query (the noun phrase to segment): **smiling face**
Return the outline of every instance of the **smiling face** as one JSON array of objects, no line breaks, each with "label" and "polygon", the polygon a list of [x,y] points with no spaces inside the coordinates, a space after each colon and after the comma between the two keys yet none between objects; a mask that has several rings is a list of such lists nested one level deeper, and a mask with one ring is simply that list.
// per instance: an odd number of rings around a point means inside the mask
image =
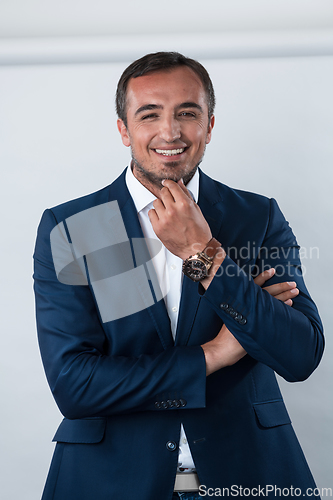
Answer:
[{"label": "smiling face", "polygon": [[131,147],[133,162],[133,173],[142,184],[155,194],[162,188],[161,181],[167,178],[177,181],[183,177],[185,183],[191,179],[202,159],[206,145],[210,142],[212,129],[214,124],[214,115],[209,120],[206,94],[200,79],[191,69],[185,66],[181,66],[171,70],[151,73],[130,80],[127,89],[127,128],[122,120],[118,119],[118,127],[124,146]]}]

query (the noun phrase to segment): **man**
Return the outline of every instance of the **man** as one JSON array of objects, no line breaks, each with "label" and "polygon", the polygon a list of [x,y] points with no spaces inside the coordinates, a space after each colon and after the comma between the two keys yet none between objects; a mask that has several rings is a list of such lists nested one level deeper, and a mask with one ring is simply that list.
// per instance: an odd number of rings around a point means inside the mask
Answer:
[{"label": "man", "polygon": [[289,381],[305,380],[319,364],[325,344],[319,314],[303,282],[296,240],[275,201],[250,193],[233,190],[213,180],[197,169],[214,129],[214,90],[207,72],[200,64],[177,53],[149,54],[131,64],[121,76],[117,91],[118,128],[124,145],[132,149],[131,167],[105,189],[46,211],[40,224],[35,251],[35,284],[38,333],[43,362],[50,387],[64,418],[54,438],[57,443],[44,493],[43,500],[139,499],[148,500],[233,495],[264,496],[294,496],[316,487],[294,432],[275,378],[275,371]]}]

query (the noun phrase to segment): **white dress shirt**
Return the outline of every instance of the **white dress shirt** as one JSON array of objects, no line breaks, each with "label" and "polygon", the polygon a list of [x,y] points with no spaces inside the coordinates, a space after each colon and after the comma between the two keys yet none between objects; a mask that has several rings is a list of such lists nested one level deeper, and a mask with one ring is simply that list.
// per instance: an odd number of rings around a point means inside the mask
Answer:
[{"label": "white dress shirt", "polygon": [[[152,260],[160,287],[163,295],[167,311],[170,319],[172,335],[175,340],[181,294],[182,280],[183,275],[182,270],[182,259],[174,255],[162,245],[162,249]],[[148,216],[148,211],[153,208],[153,203],[156,197],[135,178],[130,167],[126,173],[126,183],[135,205],[144,236],[147,240],[147,245],[149,249],[149,239],[158,239],[153,229]],[[181,424],[181,432],[180,436],[178,466],[192,471],[195,467],[183,426]],[[187,185],[187,189],[191,192],[193,198],[197,203],[199,192],[199,173],[198,170]],[[154,255],[155,251],[151,251],[151,255]]]}]

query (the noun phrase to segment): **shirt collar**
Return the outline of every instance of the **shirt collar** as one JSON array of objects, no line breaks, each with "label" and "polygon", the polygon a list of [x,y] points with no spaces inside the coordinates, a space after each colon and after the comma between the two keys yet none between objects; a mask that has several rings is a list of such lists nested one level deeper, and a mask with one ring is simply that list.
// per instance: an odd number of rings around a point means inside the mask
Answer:
[{"label": "shirt collar", "polygon": [[[152,193],[144,186],[140,182],[133,174],[131,167],[128,167],[126,173],[126,184],[132,198],[138,214],[142,211],[142,210],[155,201],[156,196]],[[197,170],[192,178],[189,182],[186,187],[190,192],[195,202],[197,203],[199,195],[199,173],[198,168]]]}]

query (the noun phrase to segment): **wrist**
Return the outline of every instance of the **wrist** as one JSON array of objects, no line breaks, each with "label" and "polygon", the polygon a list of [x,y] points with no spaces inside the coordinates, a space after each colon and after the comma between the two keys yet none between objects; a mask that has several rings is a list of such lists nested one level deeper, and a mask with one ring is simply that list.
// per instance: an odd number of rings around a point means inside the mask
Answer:
[{"label": "wrist", "polygon": [[222,246],[220,248],[216,254],[213,259],[212,265],[208,273],[207,277],[204,278],[201,282],[202,285],[206,291],[215,276],[217,272],[224,260],[226,256],[226,253]]},{"label": "wrist", "polygon": [[207,277],[212,266],[216,255],[221,250],[221,245],[215,238],[211,238],[207,244],[203,246],[202,244],[198,243],[192,246],[192,250],[196,246],[197,253],[191,255],[184,260],[183,265],[183,273],[191,279],[196,282],[200,282]]},{"label": "wrist", "polygon": [[203,350],[205,358],[206,364],[206,376],[207,376],[224,367],[223,360],[222,361],[223,355],[221,358],[221,354],[215,346],[209,342],[200,346]]}]

